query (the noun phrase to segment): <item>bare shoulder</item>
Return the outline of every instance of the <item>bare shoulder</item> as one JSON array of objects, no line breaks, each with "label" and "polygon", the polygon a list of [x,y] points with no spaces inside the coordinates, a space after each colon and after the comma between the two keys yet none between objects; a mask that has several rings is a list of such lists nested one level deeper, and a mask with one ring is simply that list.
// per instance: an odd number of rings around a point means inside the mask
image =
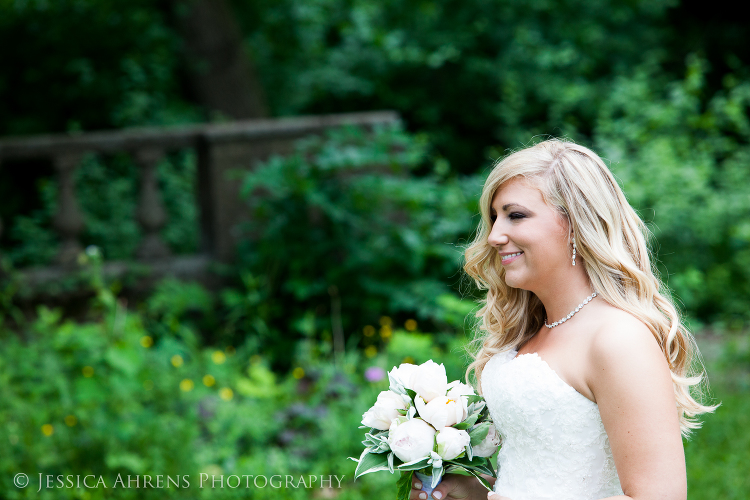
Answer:
[{"label": "bare shoulder", "polygon": [[627,312],[609,305],[600,315],[589,344],[589,359],[595,365],[608,365],[631,361],[635,358],[649,358],[664,359],[659,344],[649,328],[642,320]]},{"label": "bare shoulder", "polygon": [[605,386],[632,383],[647,377],[653,380],[654,376],[671,384],[671,376],[667,362],[655,337],[649,328],[642,320],[627,312],[608,305],[598,316],[597,324],[589,341],[587,382],[594,396],[609,388]]}]

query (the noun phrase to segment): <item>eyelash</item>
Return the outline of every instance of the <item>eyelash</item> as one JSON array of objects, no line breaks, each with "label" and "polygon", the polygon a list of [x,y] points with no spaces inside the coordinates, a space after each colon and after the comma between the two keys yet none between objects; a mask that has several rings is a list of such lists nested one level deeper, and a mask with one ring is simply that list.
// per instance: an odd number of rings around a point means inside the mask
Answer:
[{"label": "eyelash", "polygon": [[[516,220],[521,219],[526,217],[523,213],[513,212],[508,215],[508,217],[512,220]],[[492,223],[496,222],[497,216],[495,215],[491,215],[490,218]]]}]

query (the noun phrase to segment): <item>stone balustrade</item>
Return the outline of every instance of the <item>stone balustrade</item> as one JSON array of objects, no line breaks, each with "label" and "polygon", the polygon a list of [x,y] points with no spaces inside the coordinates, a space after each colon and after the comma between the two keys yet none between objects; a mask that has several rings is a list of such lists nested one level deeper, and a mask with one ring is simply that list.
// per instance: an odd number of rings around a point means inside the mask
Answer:
[{"label": "stone balustrade", "polygon": [[[399,120],[395,111],[370,112],[240,121],[217,124],[206,124],[169,128],[165,127],[139,128],[110,131],[0,138],[0,169],[7,160],[50,159],[57,176],[59,189],[57,208],[53,223],[62,243],[54,263],[42,269],[31,270],[27,274],[30,280],[40,284],[63,275],[77,260],[82,250],[79,238],[86,224],[77,199],[74,174],[85,154],[130,153],[141,172],[139,200],[136,217],[144,235],[136,254],[137,261],[144,263],[158,263],[164,273],[171,267],[178,273],[190,260],[229,262],[233,259],[237,239],[233,230],[244,215],[237,182],[226,174],[237,169],[250,169],[273,154],[291,153],[294,141],[307,135],[318,134],[329,128],[348,124],[364,126],[391,123]],[[165,155],[173,151],[186,149],[196,150],[198,162],[196,203],[199,209],[201,242],[199,256],[171,257],[169,249],[160,236],[160,231],[168,221],[156,178],[156,166]],[[124,269],[124,263],[110,263],[112,269]],[[9,222],[0,220],[0,235]]]}]

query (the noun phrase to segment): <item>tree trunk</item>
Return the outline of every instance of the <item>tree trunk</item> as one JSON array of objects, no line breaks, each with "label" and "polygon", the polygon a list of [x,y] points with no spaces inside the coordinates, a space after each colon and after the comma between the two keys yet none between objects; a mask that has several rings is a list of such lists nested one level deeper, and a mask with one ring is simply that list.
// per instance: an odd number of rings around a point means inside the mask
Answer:
[{"label": "tree trunk", "polygon": [[268,115],[263,92],[250,59],[243,49],[241,33],[227,0],[172,0],[172,4],[176,7],[178,25],[184,40],[190,80],[190,87],[199,103],[209,110],[237,119],[264,117]]}]

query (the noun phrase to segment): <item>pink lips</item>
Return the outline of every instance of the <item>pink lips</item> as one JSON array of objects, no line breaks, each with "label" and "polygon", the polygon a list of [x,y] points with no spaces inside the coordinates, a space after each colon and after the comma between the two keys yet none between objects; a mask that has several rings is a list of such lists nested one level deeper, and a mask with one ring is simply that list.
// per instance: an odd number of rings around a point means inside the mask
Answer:
[{"label": "pink lips", "polygon": [[509,259],[501,260],[501,264],[505,266],[521,257],[524,254],[522,253],[519,255],[517,255]]}]

